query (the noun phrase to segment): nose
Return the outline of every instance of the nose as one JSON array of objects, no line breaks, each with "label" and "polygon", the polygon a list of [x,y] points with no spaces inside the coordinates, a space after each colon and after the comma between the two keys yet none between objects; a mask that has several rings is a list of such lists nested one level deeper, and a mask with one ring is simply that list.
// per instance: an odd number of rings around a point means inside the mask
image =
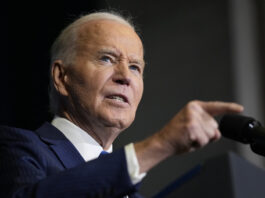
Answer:
[{"label": "nose", "polygon": [[114,77],[113,75],[113,82],[117,83],[117,84],[129,86],[131,82],[129,67],[125,63],[121,63],[118,65],[116,65]]}]

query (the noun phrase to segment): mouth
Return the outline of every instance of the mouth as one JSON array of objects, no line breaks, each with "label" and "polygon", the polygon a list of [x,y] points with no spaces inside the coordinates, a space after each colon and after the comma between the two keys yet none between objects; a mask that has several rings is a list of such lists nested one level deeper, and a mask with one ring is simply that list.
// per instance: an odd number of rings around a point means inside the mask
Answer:
[{"label": "mouth", "polygon": [[111,94],[113,95],[108,95],[106,98],[118,101],[119,102],[129,103],[128,102],[128,98],[126,96],[119,94]]}]

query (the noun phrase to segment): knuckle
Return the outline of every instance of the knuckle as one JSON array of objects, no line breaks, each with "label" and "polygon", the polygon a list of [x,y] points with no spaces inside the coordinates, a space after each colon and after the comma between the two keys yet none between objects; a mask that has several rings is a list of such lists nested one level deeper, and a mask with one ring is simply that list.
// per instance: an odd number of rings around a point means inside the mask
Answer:
[{"label": "knuckle", "polygon": [[189,122],[185,127],[186,127],[187,134],[188,132],[188,137],[191,142],[195,142],[198,141],[198,130],[199,130],[197,125],[196,122],[191,122],[193,121]]},{"label": "knuckle", "polygon": [[199,104],[199,101],[197,100],[192,100],[194,101],[190,101],[187,105],[188,108],[190,109],[194,109],[198,108]]},{"label": "knuckle", "polygon": [[212,119],[211,118],[212,122],[212,126],[215,130],[216,129],[218,128],[218,124],[216,120]]},{"label": "knuckle", "polygon": [[209,134],[209,139],[211,139],[215,137],[216,135],[216,134],[215,130],[211,130]]},{"label": "knuckle", "polygon": [[207,144],[208,144],[209,140],[208,138],[204,137],[202,138],[200,138],[200,145],[203,146]]},{"label": "knuckle", "polygon": [[193,119],[188,119],[190,120],[186,123],[185,127],[188,132],[189,130],[189,133],[194,134],[192,133],[196,133],[195,132],[198,127],[196,121]]},{"label": "knuckle", "polygon": [[221,138],[221,134],[219,130],[216,130],[216,139],[220,139]]},{"label": "knuckle", "polygon": [[209,139],[205,139],[203,142],[202,146],[207,145],[209,143]]},{"label": "knuckle", "polygon": [[192,143],[197,141],[197,136],[193,133],[189,133],[189,141]]}]

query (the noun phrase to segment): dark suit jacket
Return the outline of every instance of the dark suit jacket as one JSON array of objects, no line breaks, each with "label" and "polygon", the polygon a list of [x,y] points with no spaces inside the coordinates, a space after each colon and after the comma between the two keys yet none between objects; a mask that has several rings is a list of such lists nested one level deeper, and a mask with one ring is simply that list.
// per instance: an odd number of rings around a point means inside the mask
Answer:
[{"label": "dark suit jacket", "polygon": [[132,197],[142,197],[137,193],[137,187],[132,184],[128,174],[124,149],[119,150],[86,163],[73,145],[69,142],[63,134],[49,123],[46,123],[35,132],[32,131],[7,127],[0,127],[0,197],[18,197],[29,198],[33,197],[40,198],[62,198],[105,197],[121,197],[128,194]]}]

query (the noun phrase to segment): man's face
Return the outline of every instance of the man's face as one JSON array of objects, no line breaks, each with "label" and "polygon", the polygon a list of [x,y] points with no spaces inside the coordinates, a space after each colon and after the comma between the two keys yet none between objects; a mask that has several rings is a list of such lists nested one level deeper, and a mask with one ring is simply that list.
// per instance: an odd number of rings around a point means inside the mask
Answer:
[{"label": "man's face", "polygon": [[81,27],[78,34],[77,56],[72,66],[67,67],[67,84],[66,88],[70,98],[70,102],[74,109],[74,116],[81,120],[81,122],[87,122],[91,125],[114,127],[122,130],[128,127],[134,119],[137,108],[142,96],[143,90],[143,72],[144,68],[143,53],[143,49],[141,41],[137,34],[128,26],[111,20],[99,20],[95,21],[91,21]]}]

